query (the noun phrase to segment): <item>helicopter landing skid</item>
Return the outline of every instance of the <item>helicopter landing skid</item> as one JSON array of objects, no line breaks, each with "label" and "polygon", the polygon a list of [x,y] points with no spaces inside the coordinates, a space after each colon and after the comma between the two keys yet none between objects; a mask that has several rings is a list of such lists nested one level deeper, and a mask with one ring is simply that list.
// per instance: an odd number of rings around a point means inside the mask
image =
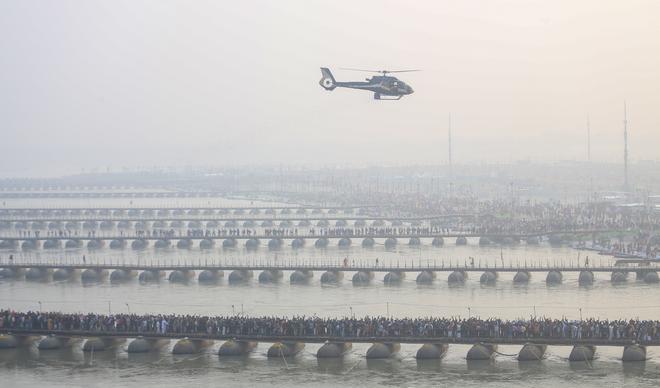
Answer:
[{"label": "helicopter landing skid", "polygon": [[379,93],[374,93],[374,99],[377,100],[382,100],[386,101],[390,100],[394,101],[399,100],[404,96],[400,95],[395,98],[383,98],[383,96]]}]

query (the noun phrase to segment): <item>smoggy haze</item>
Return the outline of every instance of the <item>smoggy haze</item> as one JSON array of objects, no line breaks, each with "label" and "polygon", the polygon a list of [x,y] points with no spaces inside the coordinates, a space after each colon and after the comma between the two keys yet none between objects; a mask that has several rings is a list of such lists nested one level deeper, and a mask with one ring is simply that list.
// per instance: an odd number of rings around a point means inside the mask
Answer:
[{"label": "smoggy haze", "polygon": [[[621,161],[623,99],[628,99],[631,159],[658,159],[660,139],[660,2],[656,1],[366,1],[354,2],[306,1],[47,1],[5,0],[0,3],[0,114],[1,120],[0,175],[76,172],[81,168],[189,164],[222,164],[444,163],[446,159],[446,125],[448,112],[453,112],[455,160],[460,163],[488,161],[586,159],[586,114],[591,116],[593,160]],[[339,80],[361,80],[366,74],[336,70],[340,67],[385,68],[420,68],[425,71],[400,75],[416,92],[398,102],[374,101],[371,93],[347,90],[324,91],[318,84],[320,66],[329,66]]]}]

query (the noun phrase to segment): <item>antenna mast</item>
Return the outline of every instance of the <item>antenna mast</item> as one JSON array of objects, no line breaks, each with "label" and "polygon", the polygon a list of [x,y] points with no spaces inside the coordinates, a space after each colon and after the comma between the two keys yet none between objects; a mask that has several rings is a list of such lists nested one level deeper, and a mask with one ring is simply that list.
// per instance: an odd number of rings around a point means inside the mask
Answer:
[{"label": "antenna mast", "polygon": [[588,114],[587,119],[587,158],[588,162],[591,162],[591,149],[590,130],[590,119]]},{"label": "antenna mast", "polygon": [[590,118],[588,114],[587,116],[587,158],[588,164],[587,168],[589,172],[589,193],[588,198],[591,199],[594,193],[593,184],[593,175],[591,163],[591,137],[590,122]]},{"label": "antenna mast", "polygon": [[448,156],[447,160],[449,163],[449,197],[453,196],[454,186],[454,170],[452,165],[451,154],[451,113],[449,113],[449,118],[447,130],[447,136],[448,142],[447,142],[449,153],[448,151]]},{"label": "antenna mast", "polygon": [[448,122],[448,158],[449,176],[450,180],[449,184],[450,194],[449,192],[451,198],[452,195],[453,187],[453,177],[452,154],[452,148],[451,125],[451,113],[449,113]]},{"label": "antenna mast", "polygon": [[448,125],[448,163],[450,174],[450,176],[453,175],[452,166],[452,143],[451,122],[451,113],[449,114]]},{"label": "antenna mast", "polygon": [[627,124],[628,126],[627,115],[627,109],[626,102],[624,99],[624,122],[623,120],[624,128],[624,190],[627,191],[629,190],[628,167],[628,131]]}]

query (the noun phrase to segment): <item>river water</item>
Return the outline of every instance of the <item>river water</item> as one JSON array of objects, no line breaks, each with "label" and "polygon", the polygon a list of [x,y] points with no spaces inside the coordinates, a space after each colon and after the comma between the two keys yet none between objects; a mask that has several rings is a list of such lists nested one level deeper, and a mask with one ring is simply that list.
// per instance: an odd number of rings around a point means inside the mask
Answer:
[{"label": "river water", "polygon": [[[287,272],[279,284],[261,285],[255,277],[248,285],[229,285],[225,278],[218,285],[170,284],[166,279],[157,284],[142,285],[135,281],[119,285],[108,284],[84,285],[79,281],[35,283],[23,281],[0,280],[0,307],[20,310],[37,309],[76,312],[196,313],[200,314],[297,315],[340,316],[348,315],[439,316],[469,316],[513,318],[536,316],[660,319],[660,286],[630,279],[626,284],[612,285],[608,273],[598,274],[592,287],[579,287],[576,273],[565,273],[562,285],[546,286],[544,273],[534,273],[528,285],[513,285],[512,274],[502,273],[495,286],[482,286],[475,272],[461,287],[447,284],[447,273],[439,273],[433,285],[423,286],[415,284],[416,272],[410,272],[400,286],[385,286],[382,281],[383,273],[377,274],[371,285],[364,287],[353,286],[348,272],[341,285],[321,286],[318,271],[309,285],[290,285]],[[292,359],[268,359],[264,356],[269,344],[260,344],[256,351],[245,359],[221,359],[217,356],[218,342],[202,354],[184,357],[171,355],[167,350],[147,355],[127,355],[124,345],[113,351],[84,354],[77,345],[68,350],[41,353],[34,348],[0,351],[0,380],[3,386],[124,386],[131,384],[167,387],[192,386],[252,386],[265,385],[288,386],[381,386],[481,386],[485,384],[495,387],[528,386],[657,386],[660,370],[657,349],[649,348],[649,362],[638,364],[623,364],[620,360],[622,348],[598,348],[598,359],[588,364],[567,362],[571,347],[549,347],[545,361],[521,364],[512,356],[500,355],[491,363],[467,363],[465,357],[469,346],[452,345],[443,361],[419,363],[413,358],[417,345],[403,345],[400,353],[392,359],[373,362],[364,358],[368,344],[355,344],[352,353],[342,360],[316,360],[315,353],[320,345],[308,344],[303,353]],[[263,246],[255,252],[217,247],[209,251],[149,248],[143,251],[103,249],[91,252],[84,248],[26,252],[5,250],[0,252],[1,258],[13,254],[16,261],[27,260],[77,262],[85,255],[88,262],[224,262],[255,262],[286,263],[339,262],[348,257],[350,262],[413,265],[429,263],[462,263],[473,257],[476,264],[511,265],[584,262],[584,254],[566,247],[554,248],[549,246],[479,247],[476,240],[470,240],[468,246],[455,246],[451,240],[438,249],[425,240],[420,248],[401,244],[390,250],[379,244],[369,250],[359,247],[315,249],[312,243],[297,251],[287,247],[272,252]],[[134,199],[132,206],[128,199],[48,200],[7,202],[6,207],[209,206],[207,199]],[[232,200],[213,200],[212,206],[275,206],[279,204]],[[519,346],[501,346],[500,353],[515,355]],[[611,263],[609,257],[591,257],[591,263]]]}]

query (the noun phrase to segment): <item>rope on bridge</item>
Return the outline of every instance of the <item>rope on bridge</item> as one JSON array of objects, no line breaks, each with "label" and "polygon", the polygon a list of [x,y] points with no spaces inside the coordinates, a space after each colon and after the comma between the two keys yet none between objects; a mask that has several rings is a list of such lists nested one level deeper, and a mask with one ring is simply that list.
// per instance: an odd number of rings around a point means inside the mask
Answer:
[{"label": "rope on bridge", "polygon": [[396,359],[400,362],[409,358],[412,359],[417,359],[415,358],[417,357],[413,356],[413,352],[408,352],[407,354],[402,356],[402,357]]},{"label": "rope on bridge", "polygon": [[281,348],[279,348],[279,352],[282,359],[284,363],[286,370],[289,370],[289,367],[285,357],[284,358],[283,352]]},{"label": "rope on bridge", "polygon": [[[581,351],[585,362],[589,368],[589,369],[593,369],[593,365],[591,361],[587,355],[583,347],[581,350]],[[565,357],[559,356],[555,354],[548,353],[546,354],[553,355],[564,361],[568,361],[571,362],[570,357]]]},{"label": "rope on bridge", "polygon": [[[584,349],[585,348],[581,348],[582,356],[583,354],[584,361],[590,369],[593,369],[593,365],[586,353]],[[493,352],[498,355],[510,357],[515,357],[519,355],[517,354],[508,354],[500,352],[496,350]],[[570,361],[570,358],[554,355],[561,359],[565,361]],[[538,359],[536,360],[540,361],[545,357],[541,356],[536,358]],[[546,351],[545,354],[547,355],[551,355],[553,354]]]},{"label": "rope on bridge", "polygon": [[593,366],[589,358],[589,357],[586,356],[586,353],[583,347],[581,350],[585,361],[589,368],[592,369],[593,369]]},{"label": "rope on bridge", "polygon": [[348,375],[348,373],[352,372],[353,369],[359,365],[366,356],[366,354],[365,353],[365,357],[360,357],[356,363],[344,373],[342,374],[344,375]]},{"label": "rope on bridge", "polygon": [[495,350],[492,352],[498,355],[509,357],[515,357],[519,355],[517,354],[508,354],[500,352],[496,350]]},{"label": "rope on bridge", "polygon": [[156,364],[160,364],[164,362],[165,360],[165,356],[164,356],[160,358],[156,361]]}]

